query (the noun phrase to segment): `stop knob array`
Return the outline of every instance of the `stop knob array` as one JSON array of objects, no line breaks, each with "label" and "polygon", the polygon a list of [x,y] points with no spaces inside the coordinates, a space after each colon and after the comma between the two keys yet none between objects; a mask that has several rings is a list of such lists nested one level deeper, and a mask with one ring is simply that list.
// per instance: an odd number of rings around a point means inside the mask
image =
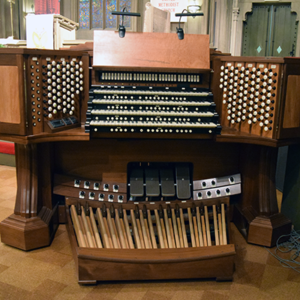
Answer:
[{"label": "stop knob array", "polygon": [[262,136],[271,137],[274,129],[274,122],[276,110],[276,105],[278,90],[278,80],[279,64],[232,62],[226,62],[221,65],[219,87],[222,91],[222,101],[223,105],[222,112],[222,123],[226,126],[234,128],[240,131],[255,134]]},{"label": "stop knob array", "polygon": [[46,75],[47,79],[43,79],[44,84],[43,89],[47,91],[45,98],[48,99],[43,102],[47,105],[43,108],[48,114],[48,118],[53,118],[60,111],[64,114],[73,115],[75,110],[75,98],[77,94],[78,96],[82,90],[83,92],[83,74],[82,61],[77,62],[76,60],[66,61],[67,60],[58,61],[52,60],[52,62],[48,62],[47,65],[43,65],[44,70],[43,75]]}]

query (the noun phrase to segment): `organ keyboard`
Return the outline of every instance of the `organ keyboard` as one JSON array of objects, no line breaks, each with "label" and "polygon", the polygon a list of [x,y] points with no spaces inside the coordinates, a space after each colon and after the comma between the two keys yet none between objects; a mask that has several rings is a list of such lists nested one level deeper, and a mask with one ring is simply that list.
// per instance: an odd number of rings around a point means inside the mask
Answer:
[{"label": "organ keyboard", "polygon": [[[219,117],[215,110],[215,106],[212,93],[206,89],[187,86],[181,87],[176,78],[181,78],[181,75],[169,77],[173,79],[173,87],[118,86],[105,86],[93,87],[90,91],[85,129],[94,137],[96,132],[109,132],[152,133],[191,134],[195,133],[210,134],[219,134],[221,130],[219,123]],[[118,78],[117,73],[112,78]],[[124,78],[120,74],[119,78]]]}]

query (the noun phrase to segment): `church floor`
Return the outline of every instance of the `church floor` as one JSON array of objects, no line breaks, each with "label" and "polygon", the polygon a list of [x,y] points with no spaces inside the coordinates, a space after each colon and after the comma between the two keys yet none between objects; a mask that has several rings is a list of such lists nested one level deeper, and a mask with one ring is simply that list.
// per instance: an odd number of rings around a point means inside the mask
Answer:
[{"label": "church floor", "polygon": [[[103,283],[93,286],[80,286],[77,282],[75,271],[75,266],[65,225],[60,225],[55,237],[50,247],[26,252],[16,249],[0,243],[0,299],[23,299],[41,299],[45,300],[52,299],[97,299],[106,300],[110,299],[147,300],[153,299],[158,300],[191,300],[195,299],[224,300],[248,299],[255,300],[300,299],[300,274],[291,269],[285,268],[263,247],[247,244],[234,225],[232,227],[237,252],[235,264],[236,268],[232,282],[216,282],[212,280],[159,281],[155,282],[135,282],[121,283],[117,282]],[[16,180],[15,167],[0,166],[0,220],[4,219],[13,213],[16,190]]]}]

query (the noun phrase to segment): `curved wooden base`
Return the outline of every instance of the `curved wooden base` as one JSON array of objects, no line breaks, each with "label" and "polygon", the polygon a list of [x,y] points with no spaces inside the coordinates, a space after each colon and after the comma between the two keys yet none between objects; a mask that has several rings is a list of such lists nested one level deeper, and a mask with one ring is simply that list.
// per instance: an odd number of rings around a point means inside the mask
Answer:
[{"label": "curved wooden base", "polygon": [[219,246],[158,249],[118,249],[96,248],[88,248],[78,247],[71,219],[68,212],[67,217],[68,222],[67,227],[78,276],[78,282],[81,284],[92,284],[96,281],[162,280],[171,279],[210,278],[215,278],[218,280],[228,280],[232,279],[234,269],[235,245],[231,244]]},{"label": "curved wooden base", "polygon": [[[264,246],[271,247],[276,245],[276,242],[281,235],[288,235],[291,231],[292,222],[280,213],[277,214],[270,217],[262,217],[258,216],[249,224],[249,228],[247,240],[249,243],[258,244]],[[288,239],[288,237],[280,241],[282,242]]]},{"label": "curved wooden base", "polygon": [[58,211],[57,206],[52,199],[51,160],[51,152],[49,144],[44,144],[38,145],[33,144],[27,145],[16,144],[16,153],[17,191],[14,214],[9,217],[0,223],[1,241],[11,246],[24,250],[30,250],[46,246],[50,244],[58,225]]},{"label": "curved wooden base", "polygon": [[277,157],[278,149],[269,147],[252,145],[248,145],[243,148],[241,157],[243,188],[242,196],[236,203],[233,217],[233,221],[249,243],[270,247],[275,246],[277,239],[282,235],[290,234],[291,228],[291,221],[279,212],[277,202],[275,180]]},{"label": "curved wooden base", "polygon": [[49,246],[53,238],[57,228],[58,222],[57,207],[52,211],[48,210],[50,209],[43,208],[37,217],[27,218],[14,214],[13,214],[1,222],[0,225],[1,241],[6,244],[23,250],[31,250],[42,247]]},{"label": "curved wooden base", "polygon": [[[292,222],[282,214],[278,213],[271,216],[256,216],[256,213],[248,209],[241,210],[236,206],[234,210],[234,215],[233,220],[237,227],[243,235],[247,242],[259,245],[268,247],[272,247],[276,245],[276,241],[283,235],[288,235],[291,231]],[[279,240],[282,242],[288,238]]]},{"label": "curved wooden base", "polygon": [[[144,249],[134,249],[130,250],[131,261],[126,259],[122,263],[122,257],[127,254],[124,249],[120,250],[111,249],[107,250],[103,249],[90,252],[91,249],[78,248],[79,277],[79,281],[92,279],[93,278],[98,281],[122,280],[152,280],[175,279],[202,278],[225,278],[232,277],[234,256],[235,252],[234,245],[227,245],[225,246],[215,246],[199,248],[183,249],[169,250],[171,249],[156,249],[148,251]],[[107,257],[108,252],[113,256],[118,256],[118,259],[111,258]],[[177,259],[170,260],[170,257],[176,255]],[[197,255],[190,260],[188,259],[195,254]]]},{"label": "curved wooden base", "polygon": [[208,278],[215,278],[222,280],[232,278],[234,270],[234,264],[235,248],[233,244],[230,245],[192,248],[174,249],[153,249],[149,250],[145,249],[120,249],[98,249],[76,248],[77,257],[74,259],[78,261],[78,279],[79,283],[89,282],[93,280],[100,281],[156,280],[171,279]]}]

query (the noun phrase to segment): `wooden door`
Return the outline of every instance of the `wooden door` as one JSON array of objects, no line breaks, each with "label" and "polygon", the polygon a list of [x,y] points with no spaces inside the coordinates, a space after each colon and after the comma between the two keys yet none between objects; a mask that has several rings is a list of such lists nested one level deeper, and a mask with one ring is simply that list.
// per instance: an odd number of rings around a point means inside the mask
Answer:
[{"label": "wooden door", "polygon": [[296,44],[298,24],[296,20],[296,13],[291,12],[291,4],[270,5],[260,4],[253,4],[253,8],[251,13],[247,14],[247,20],[244,22],[243,33],[242,56],[275,56],[279,57],[294,56]]}]

